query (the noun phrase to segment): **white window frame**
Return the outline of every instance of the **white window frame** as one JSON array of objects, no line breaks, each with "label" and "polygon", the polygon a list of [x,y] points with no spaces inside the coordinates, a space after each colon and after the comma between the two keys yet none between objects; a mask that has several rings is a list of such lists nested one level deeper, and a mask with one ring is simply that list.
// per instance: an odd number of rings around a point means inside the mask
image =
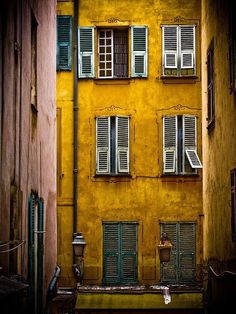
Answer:
[{"label": "white window frame", "polygon": [[[113,60],[113,40],[113,29],[99,29],[98,32],[98,78],[106,79],[113,78],[114,67]],[[100,62],[100,57],[101,53],[100,52],[100,48],[103,47],[106,49],[106,42],[105,44],[101,46],[100,43],[100,34],[101,32],[105,32],[105,35],[107,32],[111,32],[111,53],[109,53],[107,54],[106,52],[102,53],[105,57],[106,59],[106,55],[111,55],[111,61],[105,61]],[[106,74],[107,69],[106,66],[106,64],[109,62],[111,63],[111,76],[101,76],[99,72],[104,70]],[[100,69],[100,63],[104,63],[105,67],[104,69]],[[104,39],[105,41],[107,37],[104,37]]]}]

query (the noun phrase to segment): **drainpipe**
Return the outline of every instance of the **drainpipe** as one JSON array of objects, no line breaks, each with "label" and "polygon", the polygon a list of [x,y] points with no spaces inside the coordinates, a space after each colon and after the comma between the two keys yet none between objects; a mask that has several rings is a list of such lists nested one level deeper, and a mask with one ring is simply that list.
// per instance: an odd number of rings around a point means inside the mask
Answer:
[{"label": "drainpipe", "polygon": [[[78,208],[77,204],[78,194],[78,168],[77,170],[78,162],[78,45],[77,47],[78,41],[77,39],[78,35],[78,0],[74,0],[74,33],[73,31],[74,37],[74,72],[73,95],[73,234],[77,232],[77,226]],[[74,259],[73,263],[75,263],[75,257],[73,253],[73,259]]]}]

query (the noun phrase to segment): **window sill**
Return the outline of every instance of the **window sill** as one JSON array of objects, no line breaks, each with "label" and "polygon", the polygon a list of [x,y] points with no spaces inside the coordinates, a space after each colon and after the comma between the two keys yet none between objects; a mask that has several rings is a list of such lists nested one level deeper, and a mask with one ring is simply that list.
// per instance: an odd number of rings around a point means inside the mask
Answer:
[{"label": "window sill", "polygon": [[195,84],[196,82],[199,78],[200,77],[192,75],[186,76],[166,76],[163,75],[160,77],[164,84]]},{"label": "window sill", "polygon": [[130,83],[131,78],[94,78],[94,81],[96,85],[129,85]]},{"label": "window sill", "polygon": [[130,174],[119,174],[115,175],[103,174],[96,174],[91,177],[93,181],[99,181],[112,182],[110,183],[119,181],[120,182],[124,181],[125,182],[129,181],[134,177]]},{"label": "window sill", "polygon": [[159,177],[164,181],[169,182],[185,182],[196,181],[200,180],[200,176],[197,172],[196,174],[163,174]]}]

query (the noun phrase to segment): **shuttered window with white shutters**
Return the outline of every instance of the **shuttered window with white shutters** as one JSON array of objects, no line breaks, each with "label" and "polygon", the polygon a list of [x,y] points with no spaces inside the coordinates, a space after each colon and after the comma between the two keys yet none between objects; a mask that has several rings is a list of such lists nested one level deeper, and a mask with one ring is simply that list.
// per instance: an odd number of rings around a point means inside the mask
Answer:
[{"label": "shuttered window with white shutters", "polygon": [[163,60],[162,64],[163,68],[163,75],[170,76],[191,76],[196,75],[195,47],[195,25],[164,25],[162,28],[162,38],[163,56]]},{"label": "shuttered window with white shutters", "polygon": [[192,174],[196,173],[196,169],[202,168],[201,162],[197,153],[197,120],[195,116],[187,115],[180,116],[174,115],[172,116],[164,116],[163,119],[163,172],[166,174]]},{"label": "shuttered window with white shutters", "polygon": [[103,175],[110,175],[129,174],[129,117],[125,116],[110,116],[108,117],[97,117],[96,120],[96,173]]},{"label": "shuttered window with white shutters", "polygon": [[78,28],[78,38],[79,42],[78,49],[78,63],[79,67],[78,71],[79,75],[80,78],[93,77],[94,77],[94,28],[92,27],[82,27]]},{"label": "shuttered window with white shutters", "polygon": [[147,66],[148,48],[147,37],[148,31],[147,27],[143,26],[132,26],[131,30],[132,48],[132,63],[131,76],[134,77],[147,77]]}]

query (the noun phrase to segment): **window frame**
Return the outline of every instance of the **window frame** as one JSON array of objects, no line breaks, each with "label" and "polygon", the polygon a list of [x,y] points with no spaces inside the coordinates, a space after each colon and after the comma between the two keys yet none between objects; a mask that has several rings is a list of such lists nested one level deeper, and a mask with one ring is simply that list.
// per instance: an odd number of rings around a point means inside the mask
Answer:
[{"label": "window frame", "polygon": [[235,242],[236,240],[236,168],[235,168],[230,171],[230,176],[231,194],[231,219],[232,237],[232,241]]},{"label": "window frame", "polygon": [[[197,70],[196,53],[196,29],[197,25],[195,24],[191,24],[187,23],[189,24],[165,24],[161,25],[162,31],[162,77],[165,78],[165,77],[180,78],[196,77]],[[190,52],[188,53],[192,53],[192,62],[193,66],[192,68],[183,65],[183,60],[182,55],[187,54],[187,52],[182,52],[181,47],[181,30],[182,28],[186,28],[188,27],[192,27],[193,29],[193,47],[192,52],[188,51]],[[166,26],[167,27],[177,28],[176,35],[176,51],[172,50],[169,51],[169,53],[174,55],[175,53],[175,65],[174,67],[166,65],[167,55],[166,51],[165,46],[165,38],[164,34]],[[171,69],[175,70],[176,68],[176,74],[165,74],[165,69]],[[189,69],[193,69],[193,73],[187,74],[183,74],[182,75],[181,70],[187,70]]]}]

